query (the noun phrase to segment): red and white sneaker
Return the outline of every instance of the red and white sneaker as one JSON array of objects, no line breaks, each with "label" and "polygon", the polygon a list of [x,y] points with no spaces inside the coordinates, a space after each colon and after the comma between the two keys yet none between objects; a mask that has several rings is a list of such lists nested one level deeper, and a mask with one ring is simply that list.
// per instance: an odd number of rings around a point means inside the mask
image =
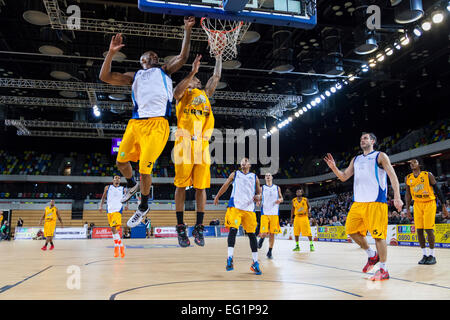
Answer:
[{"label": "red and white sneaker", "polygon": [[368,258],[368,262],[367,263],[364,267],[362,271],[365,273],[366,273],[372,270],[375,265],[375,264],[379,262],[379,257],[378,253],[375,253],[375,256],[371,258]]},{"label": "red and white sneaker", "polygon": [[41,250],[46,251],[47,249],[46,245],[45,247],[44,245],[41,249]]},{"label": "red and white sneaker", "polygon": [[48,249],[50,250],[53,250],[54,249],[54,245],[50,245],[52,246]]},{"label": "red and white sneaker", "polygon": [[381,281],[388,280],[390,277],[388,271],[380,268],[375,274],[375,275],[369,278],[372,281]]}]

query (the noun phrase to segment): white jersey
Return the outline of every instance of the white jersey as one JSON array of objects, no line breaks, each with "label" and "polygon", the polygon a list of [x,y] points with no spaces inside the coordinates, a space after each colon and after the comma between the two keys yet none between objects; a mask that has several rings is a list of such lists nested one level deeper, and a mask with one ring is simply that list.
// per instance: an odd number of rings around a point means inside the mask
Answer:
[{"label": "white jersey", "polygon": [[253,173],[249,173],[245,174],[238,170],[235,171],[235,175],[233,183],[233,188],[230,200],[229,201],[228,207],[234,207],[241,210],[254,212],[255,208],[254,197],[256,193],[256,182],[257,176]]},{"label": "white jersey", "polygon": [[279,204],[275,203],[278,199],[279,197],[278,190],[278,186],[274,184],[272,184],[272,186],[263,185],[262,188],[262,198],[261,215],[278,215],[279,213]]},{"label": "white jersey", "polygon": [[378,166],[378,157],[381,152],[374,151],[366,155],[360,155],[354,158],[354,189],[353,202],[378,202],[387,203],[387,175],[384,169],[383,169]]},{"label": "white jersey", "polygon": [[124,188],[125,187],[121,186],[116,187],[113,185],[108,186],[108,187],[106,199],[107,209],[107,213],[118,212],[122,213],[123,205],[121,202],[121,200],[124,194]]},{"label": "white jersey", "polygon": [[156,67],[138,70],[135,74],[132,86],[132,98],[134,107],[132,117],[133,119],[157,117],[169,117],[172,109],[171,103],[173,99],[173,86],[171,78],[160,68]]}]

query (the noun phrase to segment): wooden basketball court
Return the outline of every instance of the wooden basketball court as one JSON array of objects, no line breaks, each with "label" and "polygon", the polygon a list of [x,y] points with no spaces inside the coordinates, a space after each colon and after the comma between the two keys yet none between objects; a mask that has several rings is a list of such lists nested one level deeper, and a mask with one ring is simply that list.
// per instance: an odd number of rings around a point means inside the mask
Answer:
[{"label": "wooden basketball court", "polygon": [[[258,276],[250,272],[251,257],[248,238],[238,236],[235,251],[235,270],[229,272],[225,270],[227,238],[206,238],[206,246],[202,248],[193,245],[189,248],[179,248],[176,238],[164,239],[124,239],[127,247],[125,259],[113,258],[112,240],[55,240],[55,251],[40,251],[43,241],[0,241],[0,264],[2,271],[0,278],[0,299],[38,299],[103,300],[107,299],[188,300],[242,300],[265,300],[344,299],[348,300],[381,299],[450,299],[450,275],[447,268],[450,263],[450,249],[436,249],[437,264],[429,266],[418,265],[421,255],[420,248],[402,247],[388,247],[388,267],[391,277],[388,281],[374,283],[366,279],[368,275],[360,272],[367,259],[366,253],[354,244],[315,242],[316,251],[311,253],[307,242],[301,242],[301,252],[291,252],[295,242],[286,240],[277,240],[273,251],[274,259],[269,261],[265,256],[268,244],[267,239],[259,253],[260,262],[263,274]],[[77,275],[81,286],[77,289]]]}]

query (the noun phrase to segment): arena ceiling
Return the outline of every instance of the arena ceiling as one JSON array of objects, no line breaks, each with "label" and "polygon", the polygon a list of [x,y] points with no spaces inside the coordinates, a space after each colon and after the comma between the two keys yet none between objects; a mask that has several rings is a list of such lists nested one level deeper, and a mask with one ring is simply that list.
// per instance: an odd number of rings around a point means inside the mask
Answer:
[{"label": "arena ceiling", "polygon": [[[393,20],[394,13],[389,1],[335,0],[317,0],[318,24],[316,28],[308,30],[253,24],[248,28],[249,38],[238,46],[238,62],[223,70],[221,96],[214,100],[214,107],[225,111],[216,117],[216,127],[271,128],[281,118],[285,117],[296,104],[287,104],[272,114],[278,102],[268,102],[264,95],[271,94],[300,96],[307,102],[308,96],[302,95],[308,85],[306,80],[316,80],[320,92],[342,77],[332,75],[342,72],[344,77],[366,63],[370,55],[356,54],[355,50],[359,45],[357,22],[353,12],[362,4],[378,4],[383,11],[382,28],[375,33],[379,48],[384,48],[400,36],[402,30],[411,31],[414,24],[396,24]],[[48,14],[43,0],[24,1],[0,0],[0,77],[3,81],[0,91],[0,119],[14,119],[119,124],[125,124],[130,115],[129,106],[130,97],[128,93],[112,93],[99,89],[95,91],[97,102],[105,108],[100,119],[95,117],[89,107],[90,97],[86,90],[64,90],[41,88],[52,81],[70,82],[79,85],[103,85],[98,76],[112,34],[101,31],[74,31],[53,29],[45,19],[31,24],[25,12],[35,10]],[[300,141],[310,149],[337,134],[345,140],[364,130],[378,131],[381,136],[422,125],[432,120],[450,116],[448,105],[450,52],[449,41],[449,15],[445,20],[404,48],[318,107],[283,129],[280,137]],[[182,25],[183,17],[143,13],[138,10],[136,0],[107,1],[97,0],[61,1],[51,0],[64,9],[73,4],[80,5],[82,17],[101,20],[104,28],[121,22],[158,25],[169,28]],[[126,34],[122,60],[113,62],[113,70],[118,72],[135,71],[139,68],[138,60],[143,51],[155,50],[162,60],[179,52],[181,44],[180,37]],[[210,75],[215,61],[208,55],[207,41],[191,41],[191,54],[187,65],[172,78],[176,84],[190,69],[190,65],[196,54],[202,54],[204,62],[200,70],[200,77],[204,83]],[[22,83],[3,85],[7,82],[20,79],[43,80],[44,85],[33,83],[27,87]],[[279,73],[273,71],[278,65],[287,63],[294,67],[293,72]],[[235,98],[235,93],[252,93],[262,95],[256,99]],[[289,55],[281,62],[277,49],[281,46],[288,48]],[[329,34],[338,35],[338,50],[326,40]],[[437,1],[423,1],[424,10],[429,14]],[[9,126],[5,134],[15,135],[17,129]],[[340,53],[338,60],[330,60],[330,53]],[[41,52],[59,53],[54,57]],[[253,42],[256,31],[260,38]]]}]

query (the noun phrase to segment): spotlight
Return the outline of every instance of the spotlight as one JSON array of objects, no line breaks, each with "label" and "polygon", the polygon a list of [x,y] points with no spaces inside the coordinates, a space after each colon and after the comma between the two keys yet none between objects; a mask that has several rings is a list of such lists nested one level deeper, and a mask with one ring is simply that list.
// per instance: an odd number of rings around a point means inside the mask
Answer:
[{"label": "spotlight", "polygon": [[330,91],[327,90],[325,93],[326,96],[329,97],[330,97],[331,94]]},{"label": "spotlight", "polygon": [[449,11],[450,13],[450,1],[449,1],[446,8],[448,12]]},{"label": "spotlight", "polygon": [[315,101],[318,105],[321,101],[321,98],[319,97],[318,96],[315,100]]},{"label": "spotlight", "polygon": [[404,46],[408,45],[410,41],[407,35],[406,35],[402,37],[401,36],[400,41],[401,45]]},{"label": "spotlight", "polygon": [[93,108],[93,113],[96,117],[100,117],[101,113],[97,105],[94,105]]},{"label": "spotlight", "polygon": [[295,114],[295,117],[299,117],[300,116],[299,112],[295,112],[294,116]]},{"label": "spotlight", "polygon": [[441,10],[437,10],[432,13],[432,19],[433,23],[437,24],[441,23],[444,19],[444,15],[442,11]]},{"label": "spotlight", "polygon": [[384,61],[385,57],[382,53],[378,53],[376,57],[378,62],[380,62]]},{"label": "spotlight", "polygon": [[393,49],[391,47],[387,47],[385,50],[385,52],[387,56],[391,56],[393,53]]},{"label": "spotlight", "polygon": [[301,116],[304,112],[303,110],[302,110],[300,110],[298,111]]},{"label": "spotlight", "polygon": [[326,99],[324,95],[322,93],[320,96],[322,100],[325,100]]},{"label": "spotlight", "polygon": [[397,50],[400,50],[401,49],[401,45],[397,42],[396,43],[395,41],[394,46]]},{"label": "spotlight", "polygon": [[348,80],[350,81],[354,81],[355,78],[353,74],[349,74],[348,76]]},{"label": "spotlight", "polygon": [[368,72],[369,70],[369,69],[368,65],[364,64],[365,65],[362,65],[361,69],[362,67],[362,72]]},{"label": "spotlight", "polygon": [[276,132],[277,130],[277,128],[276,127],[272,127],[271,132],[272,133]]},{"label": "spotlight", "polygon": [[305,107],[304,107],[301,109],[305,112],[307,112],[309,110]]},{"label": "spotlight", "polygon": [[311,109],[311,105],[309,104],[307,104],[307,109]]},{"label": "spotlight", "polygon": [[[342,87],[343,86],[339,83],[337,83],[335,87],[336,87],[336,89],[340,90]],[[344,82],[345,83],[346,83],[345,79]]]},{"label": "spotlight", "polygon": [[277,125],[280,130],[282,128],[282,124],[281,123]]},{"label": "spotlight", "polygon": [[315,107],[316,106],[316,102],[313,100],[314,101],[310,101],[312,102],[310,103],[312,107]]},{"label": "spotlight", "polygon": [[[341,81],[346,85],[349,83],[345,80]],[[340,88],[339,87],[339,89],[340,89]]]},{"label": "spotlight", "polygon": [[335,87],[331,87],[330,89],[331,93],[335,93],[336,92],[336,88]]},{"label": "spotlight", "polygon": [[420,37],[422,34],[422,30],[421,32],[420,27],[415,27],[413,31],[414,34],[418,37]]},{"label": "spotlight", "polygon": [[431,22],[427,20],[423,22],[421,26],[424,31],[429,31],[431,28]]},{"label": "spotlight", "polygon": [[291,118],[290,116],[288,119],[289,122],[292,122],[293,120],[292,116]]},{"label": "spotlight", "polygon": [[370,59],[369,61],[369,65],[372,69],[373,68],[376,66],[376,60],[374,59]]}]

